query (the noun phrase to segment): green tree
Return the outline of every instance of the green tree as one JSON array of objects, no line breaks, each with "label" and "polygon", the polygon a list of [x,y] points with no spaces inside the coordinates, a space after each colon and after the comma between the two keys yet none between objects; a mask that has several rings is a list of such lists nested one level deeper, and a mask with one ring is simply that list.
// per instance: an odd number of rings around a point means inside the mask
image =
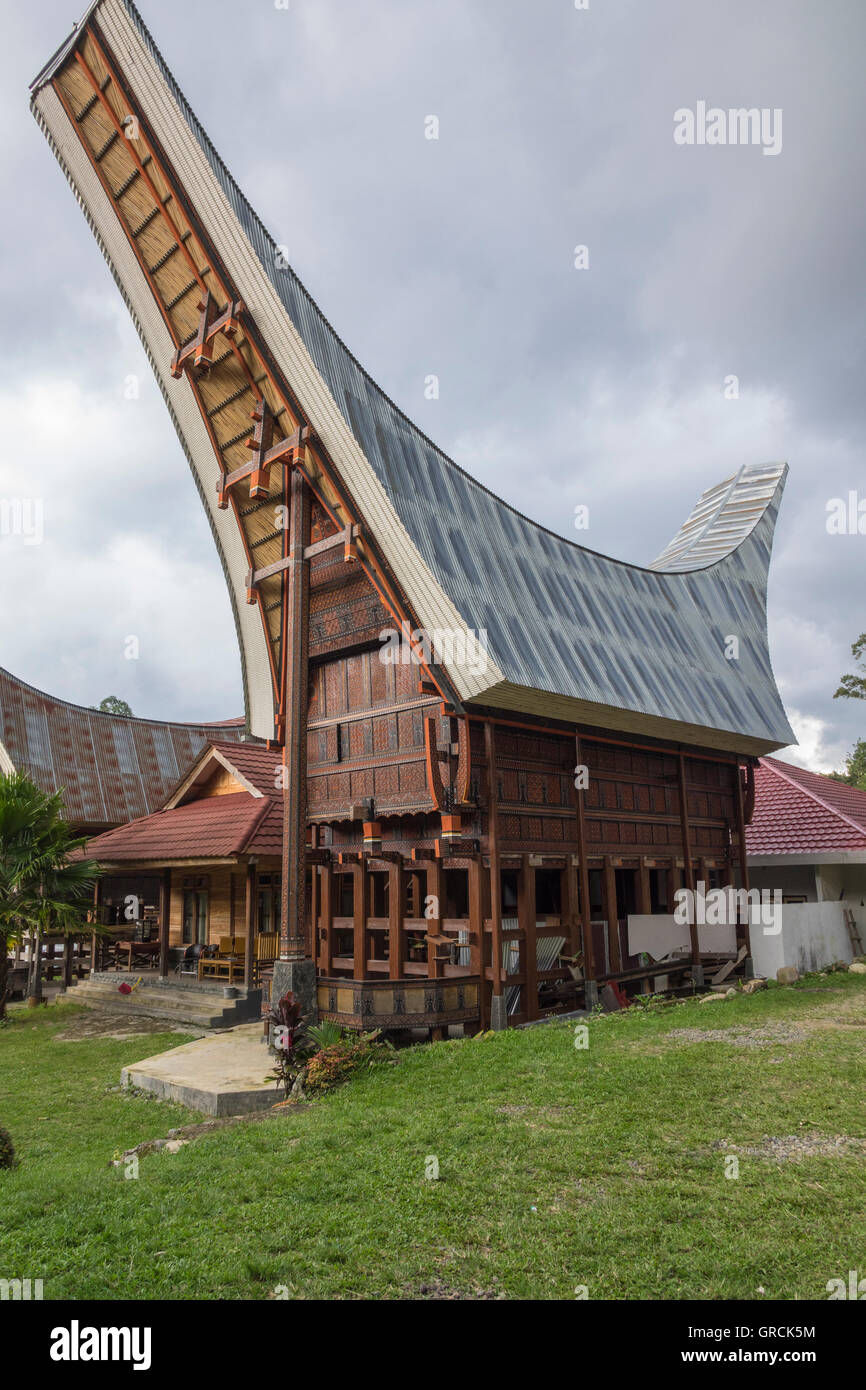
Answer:
[{"label": "green tree", "polygon": [[133,713],[129,704],[118,697],[112,695],[103,699],[98,706],[98,711],[123,716],[132,717]]},{"label": "green tree", "polygon": [[852,751],[846,759],[844,772],[834,772],[829,774],[832,779],[866,791],[866,740],[859,740]]},{"label": "green tree", "polygon": [[840,685],[834,694],[834,698],[845,698],[866,699],[866,632],[852,644],[852,654],[855,660],[862,669],[865,674],[850,673],[842,676]]},{"label": "green tree", "polygon": [[27,995],[37,1003],[42,993],[42,941],[46,933],[71,935],[82,931],[93,899],[93,886],[101,871],[96,862],[72,855],[83,848],[87,840],[76,837],[62,817],[62,793],[45,793],[21,772],[0,777],[0,1019],[5,1018],[9,948],[29,932],[34,938],[33,964]]}]

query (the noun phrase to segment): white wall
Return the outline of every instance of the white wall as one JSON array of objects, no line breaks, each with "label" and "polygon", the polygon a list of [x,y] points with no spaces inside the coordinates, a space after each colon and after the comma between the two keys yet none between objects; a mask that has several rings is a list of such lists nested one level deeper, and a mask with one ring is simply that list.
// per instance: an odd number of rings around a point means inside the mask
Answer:
[{"label": "white wall", "polygon": [[772,978],[782,965],[794,965],[800,972],[820,970],[837,960],[850,962],[854,955],[843,914],[845,907],[853,910],[862,940],[866,943],[866,911],[856,903],[845,900],[838,902],[784,904],[782,910],[782,931],[776,935],[767,934],[759,924],[751,927],[751,943],[755,974]]}]

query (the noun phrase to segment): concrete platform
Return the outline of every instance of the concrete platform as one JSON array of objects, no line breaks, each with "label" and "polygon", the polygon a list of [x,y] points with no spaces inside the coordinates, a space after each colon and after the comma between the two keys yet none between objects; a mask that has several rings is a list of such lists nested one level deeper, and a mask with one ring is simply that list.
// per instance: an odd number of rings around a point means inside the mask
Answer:
[{"label": "concrete platform", "polygon": [[121,1085],[146,1090],[161,1098],[174,1101],[212,1116],[231,1116],[271,1107],[283,1097],[269,1073],[274,1070],[274,1060],[262,1041],[262,1028],[259,1022],[244,1025],[199,1039],[124,1068],[121,1074]]}]

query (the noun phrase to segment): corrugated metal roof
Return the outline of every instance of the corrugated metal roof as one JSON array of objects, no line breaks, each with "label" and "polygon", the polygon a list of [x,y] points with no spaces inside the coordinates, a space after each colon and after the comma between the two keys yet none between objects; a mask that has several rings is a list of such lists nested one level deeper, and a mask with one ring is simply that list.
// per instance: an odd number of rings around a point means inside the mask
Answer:
[{"label": "corrugated metal roof", "polygon": [[[231,725],[187,724],[156,721],[112,715],[65,702],[31,687],[0,667],[0,748],[5,749],[7,766],[26,773],[44,791],[63,790],[67,819],[81,825],[120,824],[157,810],[217,728],[220,741],[233,744],[245,733],[242,719]],[[0,755],[0,771],[6,765]]]},{"label": "corrugated metal roof", "polygon": [[[229,206],[201,214],[217,247],[227,246],[229,219],[241,232],[420,558],[469,628],[486,630],[491,661],[498,670],[490,702],[519,704],[502,690],[550,693],[599,708],[599,722],[610,723],[609,710],[620,710],[708,730],[730,731],[771,749],[794,741],[773,677],[766,632],[766,585],[772,538],[786,471],[782,465],[745,470],[705,494],[689,521],[651,569],[626,564],[585,549],[522,516],[456,465],[397,408],[352,356],[284,260],[193,113],[131,0],[97,6],[98,11],[127,16],[224,194]],[[725,656],[726,638],[738,637],[739,658]],[[251,297],[242,283],[237,286],[246,303]],[[378,537],[387,555],[390,537]]]}]

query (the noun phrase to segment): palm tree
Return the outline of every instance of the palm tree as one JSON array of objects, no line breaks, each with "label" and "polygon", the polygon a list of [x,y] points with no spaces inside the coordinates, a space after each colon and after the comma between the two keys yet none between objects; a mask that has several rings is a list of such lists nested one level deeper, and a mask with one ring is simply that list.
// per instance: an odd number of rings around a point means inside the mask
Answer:
[{"label": "palm tree", "polygon": [[0,777],[0,1019],[5,1017],[8,970],[8,948],[29,932],[34,940],[27,1002],[40,1002],[42,991],[42,938],[47,933],[71,934],[81,931],[93,898],[93,887],[100,872],[99,865],[80,856],[86,840],[76,837],[62,818],[62,793],[44,793],[21,772]]}]

